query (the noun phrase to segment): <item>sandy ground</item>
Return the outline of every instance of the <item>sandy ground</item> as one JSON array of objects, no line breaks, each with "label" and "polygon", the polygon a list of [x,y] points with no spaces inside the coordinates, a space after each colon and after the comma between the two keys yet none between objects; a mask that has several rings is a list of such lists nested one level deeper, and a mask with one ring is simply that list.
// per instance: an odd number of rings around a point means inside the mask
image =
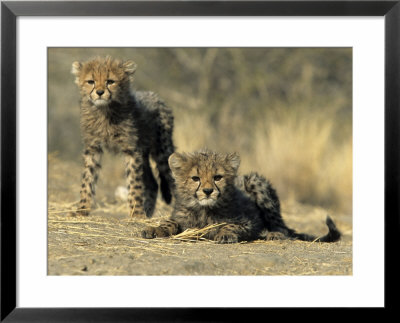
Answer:
[{"label": "sandy ground", "polygon": [[[119,169],[103,169],[105,178],[99,181],[96,207],[88,217],[69,216],[68,212],[75,209],[79,194],[80,168],[79,163],[63,162],[54,156],[49,156],[48,199],[48,275],[55,275],[352,275],[352,219],[350,215],[329,213],[343,234],[342,240],[335,243],[324,243],[292,241],[257,241],[246,243],[223,245],[201,240],[170,238],[148,240],[141,238],[140,232],[147,225],[155,225],[170,213],[171,207],[159,201],[153,218],[146,220],[130,219],[126,204],[114,196],[115,188],[124,184],[122,161]],[[328,212],[321,208],[282,201],[282,214],[288,225],[298,231],[321,235],[326,234],[325,218]]]}]

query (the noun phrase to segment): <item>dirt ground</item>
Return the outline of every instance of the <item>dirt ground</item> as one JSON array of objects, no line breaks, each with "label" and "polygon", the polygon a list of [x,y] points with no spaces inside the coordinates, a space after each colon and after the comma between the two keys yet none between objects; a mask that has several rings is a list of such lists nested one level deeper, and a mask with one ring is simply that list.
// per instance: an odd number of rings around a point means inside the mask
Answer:
[{"label": "dirt ground", "polygon": [[[119,167],[103,169],[104,177],[99,180],[96,206],[89,217],[78,217],[69,215],[70,210],[75,210],[79,196],[80,167],[79,162],[62,162],[54,155],[49,155],[48,192],[48,275],[55,275],[352,275],[352,215],[329,213],[343,234],[342,240],[335,243],[324,243],[292,241],[257,241],[246,243],[224,245],[202,240],[171,238],[149,240],[141,238],[140,232],[147,225],[155,225],[172,210],[160,200],[153,218],[146,220],[136,220],[129,217],[127,204],[114,196],[115,188],[124,184],[122,161]],[[327,233],[325,218],[328,212],[322,208],[282,201],[282,214],[287,224],[298,231],[310,233],[318,236]]]}]

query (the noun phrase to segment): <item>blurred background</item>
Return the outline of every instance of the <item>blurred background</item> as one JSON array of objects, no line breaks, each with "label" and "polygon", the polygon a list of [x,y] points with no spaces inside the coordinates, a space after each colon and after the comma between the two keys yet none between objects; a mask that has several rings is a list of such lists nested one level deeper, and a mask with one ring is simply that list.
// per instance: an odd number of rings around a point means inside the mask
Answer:
[{"label": "blurred background", "polygon": [[[352,48],[48,48],[48,132],[49,176],[67,176],[68,170],[80,173],[82,147],[79,126],[79,92],[70,71],[73,60],[84,61],[92,57],[109,55],[123,59],[132,59],[138,64],[133,87],[138,90],[151,90],[157,92],[173,110],[175,118],[174,141],[177,151],[192,151],[204,147],[225,152],[238,151],[242,160],[240,172],[256,171],[268,177],[278,192],[283,204],[293,202],[314,205],[333,211],[351,215],[352,209]],[[122,157],[106,155],[101,180],[124,185],[124,171]],[[64,163],[64,167],[50,167],[55,161]],[[79,195],[79,181],[77,176],[75,196]]]}]

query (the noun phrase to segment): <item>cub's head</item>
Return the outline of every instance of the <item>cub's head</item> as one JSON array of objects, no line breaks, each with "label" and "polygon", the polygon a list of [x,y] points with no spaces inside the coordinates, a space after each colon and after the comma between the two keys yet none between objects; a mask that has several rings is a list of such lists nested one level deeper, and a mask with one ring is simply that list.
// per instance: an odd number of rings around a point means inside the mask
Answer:
[{"label": "cub's head", "polygon": [[230,154],[225,154],[217,153],[207,150],[203,150],[192,153],[174,153],[169,158],[169,165],[175,179],[178,197],[190,207],[212,207],[221,199],[229,195],[229,193],[234,187],[234,182],[240,162],[240,158],[236,153]]},{"label": "cub's head", "polygon": [[89,102],[98,107],[106,106],[112,102],[124,103],[127,99],[130,87],[130,83],[133,79],[133,75],[136,69],[136,64],[132,61],[121,61],[108,56],[104,58],[98,57],[83,63],[76,61],[72,64],[72,74],[76,75],[75,83],[79,86],[83,101]]}]

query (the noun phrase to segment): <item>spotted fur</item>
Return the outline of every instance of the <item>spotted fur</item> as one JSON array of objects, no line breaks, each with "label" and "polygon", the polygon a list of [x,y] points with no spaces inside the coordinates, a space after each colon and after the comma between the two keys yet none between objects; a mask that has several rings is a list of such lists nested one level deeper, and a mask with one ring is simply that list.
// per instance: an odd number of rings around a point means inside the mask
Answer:
[{"label": "spotted fur", "polygon": [[72,72],[76,77],[75,82],[79,87],[81,95],[81,130],[84,147],[83,159],[84,163],[80,195],[80,204],[77,213],[81,215],[88,215],[90,210],[101,165],[101,159],[104,148],[114,153],[122,153],[125,157],[125,162],[128,193],[128,202],[132,215],[136,217],[149,217],[153,214],[158,190],[158,184],[152,172],[149,161],[149,156],[155,161],[159,172],[161,192],[165,201],[170,204],[174,182],[168,164],[168,157],[175,151],[172,140],[173,120],[172,112],[154,92],[131,92],[131,84],[136,67],[133,61],[123,61],[107,57],[105,58],[95,58],[83,63],[75,61],[72,65]]},{"label": "spotted fur", "polygon": [[189,228],[202,228],[214,224],[223,224],[207,234],[207,238],[222,243],[231,243],[261,239],[295,239],[307,241],[332,242],[339,240],[340,233],[331,219],[327,216],[328,234],[320,238],[308,234],[298,233],[287,227],[281,216],[279,199],[275,190],[263,176],[253,173],[242,176],[237,175],[240,160],[238,154],[226,154],[216,153],[206,149],[192,153],[172,154],[169,159],[169,164],[176,182],[176,202],[171,217],[156,227],[148,227],[142,232],[142,236],[146,238],[163,237],[177,234]]}]

